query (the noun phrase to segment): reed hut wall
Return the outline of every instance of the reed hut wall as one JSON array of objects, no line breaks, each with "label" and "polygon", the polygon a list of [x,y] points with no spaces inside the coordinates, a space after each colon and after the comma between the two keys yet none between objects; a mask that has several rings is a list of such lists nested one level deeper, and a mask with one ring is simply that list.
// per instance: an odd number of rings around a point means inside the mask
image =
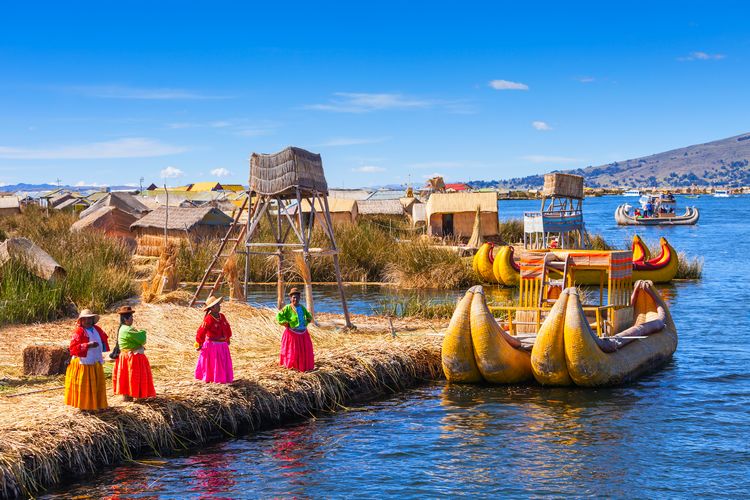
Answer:
[{"label": "reed hut wall", "polygon": [[[328,197],[329,211],[333,225],[342,224],[351,224],[355,223],[359,215],[357,201],[352,199],[341,199]],[[315,200],[315,226],[323,226],[323,207],[320,202]],[[302,200],[302,214],[308,217],[311,211],[310,204],[307,200]]]},{"label": "reed hut wall", "polygon": [[[425,207],[428,230],[428,234],[436,236],[445,236],[451,234],[461,237],[470,237],[472,233],[477,207],[480,211],[481,229],[481,236],[494,236],[498,234],[498,221],[497,198],[494,192],[478,193],[432,193]],[[453,228],[451,233],[449,226],[451,219]]]},{"label": "reed hut wall", "polygon": [[138,255],[158,256],[164,243],[165,223],[167,238],[178,244],[188,239],[198,242],[202,240],[219,238],[224,236],[232,221],[231,217],[212,207],[185,208],[177,207],[169,207],[167,220],[167,207],[160,207],[134,223],[130,227],[138,241]]},{"label": "reed hut wall", "polygon": [[9,216],[19,214],[21,213],[20,203],[18,197],[14,196],[4,196],[0,198],[0,217],[5,216]]},{"label": "reed hut wall", "polygon": [[78,231],[87,229],[98,230],[111,237],[118,237],[132,239],[133,235],[130,229],[131,225],[139,219],[135,216],[114,206],[100,206],[97,210],[90,212],[84,217],[75,222],[70,229],[72,231]]}]

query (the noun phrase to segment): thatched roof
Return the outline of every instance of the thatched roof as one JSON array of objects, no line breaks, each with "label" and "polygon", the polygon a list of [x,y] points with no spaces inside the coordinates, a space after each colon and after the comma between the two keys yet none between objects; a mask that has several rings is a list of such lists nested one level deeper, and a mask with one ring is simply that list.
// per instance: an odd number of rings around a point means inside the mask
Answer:
[{"label": "thatched roof", "polygon": [[456,213],[469,212],[474,213],[479,206],[481,212],[486,212],[497,213],[497,195],[493,192],[488,192],[468,193],[463,192],[459,193],[433,193],[428,200],[426,206],[426,215],[428,220],[432,214]]},{"label": "thatched roof", "polygon": [[[357,213],[357,200],[334,198],[328,197],[329,213]],[[302,213],[308,213],[311,211],[310,204],[307,200],[302,200]],[[321,203],[317,200],[315,202],[315,207],[316,213],[322,213],[322,208]]]},{"label": "thatched roof", "polygon": [[53,208],[57,210],[62,210],[70,208],[73,208],[78,205],[82,206],[89,207],[90,203],[86,199],[73,197],[67,198],[60,202],[54,204]]},{"label": "thatched roof", "polygon": [[365,200],[357,201],[357,207],[360,215],[404,215],[404,208],[398,199],[370,200]]},{"label": "thatched roof", "polygon": [[328,193],[329,198],[351,199],[358,200],[363,200],[367,199],[372,195],[372,191],[363,189],[330,189]]},{"label": "thatched roof", "polygon": [[272,154],[263,154],[253,153],[250,162],[250,191],[265,195],[278,195],[288,198],[296,196],[295,190],[298,186],[303,192],[303,196],[314,191],[328,195],[328,187],[323,170],[321,156],[296,147],[289,147],[279,152]]},{"label": "thatched roof", "polygon": [[209,181],[207,182],[201,182],[195,183],[190,185],[189,190],[191,192],[219,191],[224,189],[220,183],[213,181]]},{"label": "thatched roof", "polygon": [[108,234],[126,236],[130,234],[130,226],[137,221],[139,217],[122,210],[115,206],[101,205],[93,211],[87,210],[88,214],[74,223],[69,230],[74,231],[79,231],[85,229],[95,229],[103,231]]},{"label": "thatched roof", "polygon": [[137,219],[149,212],[151,209],[142,203],[134,196],[128,193],[118,192],[113,192],[100,199],[85,210],[81,212],[80,217],[82,219],[103,207],[111,206],[116,208],[133,216]]},{"label": "thatched roof", "polygon": [[[168,230],[191,230],[197,226],[228,226],[232,223],[232,218],[215,208],[211,207],[183,208],[181,207],[169,207],[168,212]],[[167,216],[167,207],[160,207],[145,216],[141,219],[131,225],[131,229],[142,228],[164,228]]]}]

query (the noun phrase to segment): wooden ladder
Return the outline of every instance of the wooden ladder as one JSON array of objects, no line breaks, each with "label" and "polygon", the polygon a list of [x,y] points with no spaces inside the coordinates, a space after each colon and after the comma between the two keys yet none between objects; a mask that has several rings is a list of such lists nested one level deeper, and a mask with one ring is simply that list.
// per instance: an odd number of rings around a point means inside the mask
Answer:
[{"label": "wooden ladder", "polygon": [[[246,230],[246,225],[239,223],[240,219],[248,204],[249,196],[244,199],[242,206],[235,213],[232,223],[226,233],[214,257],[205,272],[189,304],[190,307],[205,304],[206,300],[220,288],[224,277],[224,268],[228,258],[234,255],[240,242],[244,238]],[[207,294],[201,296],[205,290],[209,290]],[[214,283],[209,286],[212,281]]]}]

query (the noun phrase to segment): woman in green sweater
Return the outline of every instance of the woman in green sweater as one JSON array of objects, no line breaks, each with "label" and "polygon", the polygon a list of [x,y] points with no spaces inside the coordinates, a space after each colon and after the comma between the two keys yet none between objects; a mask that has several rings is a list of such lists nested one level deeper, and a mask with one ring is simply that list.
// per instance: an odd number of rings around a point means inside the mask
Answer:
[{"label": "woman in green sweater", "polygon": [[282,337],[280,359],[280,365],[304,372],[314,370],[314,357],[312,341],[306,326],[313,320],[311,313],[300,303],[300,291],[296,288],[292,288],[289,293],[290,303],[277,313],[276,318],[279,324],[286,327]]},{"label": "woman in green sweater", "polygon": [[122,395],[124,401],[128,401],[134,398],[144,398],[156,396],[149,361],[145,355],[146,331],[136,329],[132,326],[134,309],[129,306],[122,306],[117,311],[120,316],[120,326],[118,334],[118,342],[120,350],[120,354],[117,359],[113,373],[114,394]]}]

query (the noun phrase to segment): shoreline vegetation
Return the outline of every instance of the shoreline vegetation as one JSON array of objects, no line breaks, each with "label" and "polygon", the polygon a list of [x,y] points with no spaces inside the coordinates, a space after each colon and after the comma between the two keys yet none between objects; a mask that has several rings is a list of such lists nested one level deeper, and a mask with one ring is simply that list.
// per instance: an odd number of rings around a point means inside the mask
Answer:
[{"label": "shoreline vegetation", "polygon": [[[11,236],[26,236],[51,254],[68,272],[67,278],[53,285],[34,276],[16,261],[0,267],[0,324],[25,323],[71,317],[82,308],[104,311],[137,294],[140,287],[136,281],[152,278],[157,258],[132,256],[132,251],[119,240],[94,231],[70,232],[70,225],[77,220],[74,214],[55,211],[48,215],[39,207],[29,207],[21,214],[0,219],[0,241]],[[464,257],[455,251],[458,240],[439,241],[416,232],[407,221],[384,217],[368,217],[355,224],[336,225],[335,231],[340,253],[342,280],[349,283],[379,283],[406,289],[457,289],[466,288],[480,281],[471,268],[470,258]],[[182,284],[199,282],[219,246],[218,240],[199,244],[183,242],[178,249],[176,277]],[[277,267],[274,259],[253,256],[250,260],[249,281],[253,283],[275,283]],[[523,222],[519,218],[499,222],[499,236],[492,239],[498,244],[516,243],[523,240]],[[312,282],[333,284],[335,277],[332,260],[328,258],[312,259],[310,270]],[[429,307],[424,303],[417,307],[414,301],[405,305],[378,306],[398,317],[413,311],[419,317],[443,317],[444,313],[436,314],[425,312],[442,306]],[[677,279],[700,279],[703,261],[697,257],[690,258],[681,252]],[[302,281],[295,258],[289,254],[283,270],[285,283]],[[593,249],[610,249],[616,247],[597,234],[591,234]],[[259,241],[270,241],[273,235],[265,220],[259,228]],[[325,236],[317,227],[313,233],[312,246],[319,246]]]},{"label": "shoreline vegetation", "polygon": [[[235,366],[236,381],[230,385],[206,384],[192,379],[196,356],[191,341],[202,317],[202,311],[174,305],[136,305],[136,325],[149,331],[147,351],[152,364],[158,397],[127,404],[112,396],[109,375],[107,385],[110,408],[92,414],[64,406],[62,399],[62,377],[47,377],[34,386],[0,386],[0,430],[4,436],[0,446],[0,497],[31,496],[50,488],[87,476],[104,467],[133,461],[141,457],[166,455],[196,448],[211,441],[235,437],[256,430],[310,417],[318,412],[336,412],[354,403],[370,400],[442,377],[439,337],[429,334],[445,325],[426,321],[395,321],[393,327],[379,318],[356,317],[357,333],[342,332],[339,316],[319,314],[320,326],[310,327],[317,354],[315,371],[302,373],[278,367],[278,348],[282,331],[275,323],[273,311],[229,303],[224,310],[235,331],[231,348]],[[0,327],[0,342],[10,347],[0,354],[2,364],[18,369],[22,346],[13,338],[36,338],[59,344],[67,343],[71,327],[69,320],[39,325]],[[106,314],[99,323],[107,332],[117,328],[116,314]]]}]

